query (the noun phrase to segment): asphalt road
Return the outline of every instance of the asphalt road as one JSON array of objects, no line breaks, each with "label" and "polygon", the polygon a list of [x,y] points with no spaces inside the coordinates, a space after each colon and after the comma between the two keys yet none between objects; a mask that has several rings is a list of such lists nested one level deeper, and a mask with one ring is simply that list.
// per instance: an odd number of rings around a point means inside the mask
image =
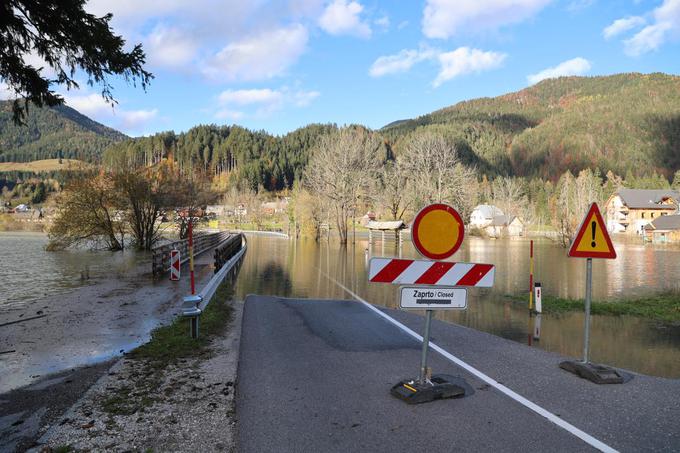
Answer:
[{"label": "asphalt road", "polygon": [[[422,344],[359,302],[302,300],[255,296],[248,296],[245,304],[238,376],[237,413],[239,421],[239,452],[322,452],[483,451],[593,451],[592,447],[577,437],[500,392],[438,354],[432,352],[429,363],[435,372],[461,376],[475,389],[475,394],[461,399],[443,400],[411,407],[388,394],[390,387],[402,379],[417,375]],[[680,449],[680,381],[639,376],[624,385],[599,386],[571,375],[556,366],[564,357],[459,326],[436,321],[433,325],[433,342],[525,397],[613,448],[623,451],[671,451]],[[422,332],[423,318],[410,313],[382,309],[417,332]]]}]

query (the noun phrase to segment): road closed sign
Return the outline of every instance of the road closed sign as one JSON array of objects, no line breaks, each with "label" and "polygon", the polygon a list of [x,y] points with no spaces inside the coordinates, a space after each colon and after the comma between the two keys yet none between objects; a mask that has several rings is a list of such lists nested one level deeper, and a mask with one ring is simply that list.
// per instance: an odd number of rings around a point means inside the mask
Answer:
[{"label": "road closed sign", "polygon": [[425,207],[415,217],[411,231],[413,244],[420,254],[427,258],[438,260],[446,259],[454,254],[462,243],[464,235],[464,224],[458,212],[452,207],[445,204],[436,203]]},{"label": "road closed sign", "polygon": [[407,310],[440,310],[444,309],[463,310],[467,308],[467,292],[465,288],[447,287],[405,286],[400,288],[400,308]]}]

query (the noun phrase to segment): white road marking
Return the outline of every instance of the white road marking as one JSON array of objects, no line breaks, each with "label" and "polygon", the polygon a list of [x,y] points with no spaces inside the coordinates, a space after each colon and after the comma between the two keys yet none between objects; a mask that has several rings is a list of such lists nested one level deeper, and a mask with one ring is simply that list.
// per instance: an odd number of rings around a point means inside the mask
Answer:
[{"label": "white road marking", "polygon": [[[430,342],[430,348],[436,351],[449,360],[516,401],[577,437],[600,451],[610,453],[618,453],[617,450],[602,442],[574,426],[547,410],[527,399],[480,371],[455,356],[434,343]],[[351,290],[326,273],[320,270],[328,278],[357,300],[376,313],[403,331],[417,340],[423,342],[423,337],[369,303]]]}]

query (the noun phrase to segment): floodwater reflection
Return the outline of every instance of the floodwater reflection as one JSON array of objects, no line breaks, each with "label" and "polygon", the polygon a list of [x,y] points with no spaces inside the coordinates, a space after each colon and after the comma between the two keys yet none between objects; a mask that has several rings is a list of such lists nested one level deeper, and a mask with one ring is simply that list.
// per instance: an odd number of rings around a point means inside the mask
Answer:
[{"label": "floodwater reflection", "polygon": [[[332,242],[323,241],[318,244],[311,240],[289,240],[275,237],[249,236],[247,254],[239,275],[236,291],[239,298],[251,293],[291,297],[345,299],[352,297],[325,275],[331,276],[372,304],[398,309],[397,285],[369,284],[367,280],[368,259],[373,256],[418,257],[411,244],[406,241],[401,251],[393,241],[384,243],[377,241],[369,245],[367,238],[358,238],[356,244],[343,248]],[[455,260],[496,264],[496,280],[493,289],[469,289],[468,294],[468,309],[464,311],[443,311],[436,314],[437,318],[487,332],[516,341],[577,358],[582,355],[583,313],[569,313],[557,316],[543,315],[540,320],[540,339],[535,339],[536,319],[528,319],[526,306],[508,301],[505,295],[522,293],[528,286],[529,244],[527,240],[487,240],[468,238],[454,258]],[[651,321],[630,317],[592,316],[591,345],[591,360],[657,376],[680,378],[680,326],[660,326]],[[595,260],[593,298],[603,300],[630,295],[647,294],[674,287],[680,279],[680,249],[644,246],[636,244],[616,244],[618,260]],[[535,280],[541,282],[544,293],[564,297],[583,297],[586,260],[566,258],[566,251],[549,241],[536,241],[535,246],[536,265]]]}]

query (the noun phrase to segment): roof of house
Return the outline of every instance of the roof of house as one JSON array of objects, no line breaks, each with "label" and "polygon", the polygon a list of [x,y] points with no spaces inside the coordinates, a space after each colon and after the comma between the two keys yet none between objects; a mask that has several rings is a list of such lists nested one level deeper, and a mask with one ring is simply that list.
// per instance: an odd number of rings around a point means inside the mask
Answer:
[{"label": "roof of house", "polygon": [[514,216],[501,215],[493,216],[490,226],[501,226],[510,225],[515,218]]},{"label": "roof of house", "polygon": [[366,226],[369,230],[397,230],[401,229],[405,227],[403,220],[399,220],[395,221],[369,221]]},{"label": "roof of house", "polygon": [[495,216],[503,215],[503,212],[497,207],[492,205],[488,205],[484,204],[485,205],[479,205],[474,208],[473,212],[477,211],[485,218],[491,219]]},{"label": "roof of house", "polygon": [[662,216],[656,219],[645,227],[645,229],[654,230],[676,230],[680,229],[680,215],[665,215],[667,216]]},{"label": "roof of house", "polygon": [[620,189],[618,193],[625,205],[631,208],[657,208],[664,207],[659,205],[661,201],[667,198],[672,198],[676,206],[680,198],[680,192],[673,190],[660,190],[638,189]]}]

